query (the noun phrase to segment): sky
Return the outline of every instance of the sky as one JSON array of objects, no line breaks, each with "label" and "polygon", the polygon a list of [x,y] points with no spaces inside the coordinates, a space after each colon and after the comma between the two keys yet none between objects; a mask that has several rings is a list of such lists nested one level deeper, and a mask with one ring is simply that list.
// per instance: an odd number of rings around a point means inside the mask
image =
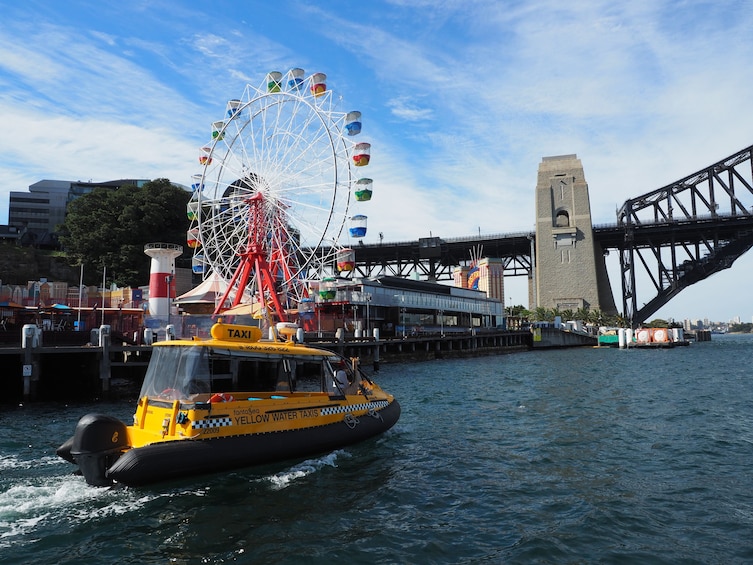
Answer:
[{"label": "sky", "polygon": [[[541,157],[576,153],[584,167],[594,224],[616,223],[616,210],[627,200],[679,179],[753,144],[753,72],[753,2],[725,0],[633,0],[629,2],[594,0],[424,0],[344,1],[133,0],[126,2],[75,0],[0,0],[0,112],[5,134],[0,139],[0,223],[7,223],[8,195],[43,179],[103,181],[122,178],[164,178],[189,186],[211,123],[224,115],[227,100],[240,97],[246,84],[260,85],[269,71],[301,67],[308,72],[324,72],[344,111],[361,110],[364,132],[373,148],[369,174],[375,180],[365,243],[405,241],[427,236],[452,237],[534,231],[534,193]],[[753,302],[743,283],[753,278],[753,257],[743,256],[729,269],[685,290],[654,317],[752,321]],[[507,303],[528,305],[525,277],[506,278]],[[619,266],[614,252],[609,265],[613,291],[620,293]]]}]

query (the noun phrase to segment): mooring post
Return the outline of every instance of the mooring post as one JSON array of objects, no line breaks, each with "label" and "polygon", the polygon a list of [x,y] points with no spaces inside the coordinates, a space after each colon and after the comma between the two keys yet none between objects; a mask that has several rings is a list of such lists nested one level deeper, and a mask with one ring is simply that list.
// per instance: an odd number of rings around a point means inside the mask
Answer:
[{"label": "mooring post", "polygon": [[111,371],[110,348],[111,338],[109,325],[101,325],[99,329],[99,346],[101,350],[100,365],[100,377],[103,396],[108,397],[110,390]]},{"label": "mooring post", "polygon": [[22,370],[23,384],[23,396],[24,400],[34,400],[37,392],[37,384],[40,378],[39,371],[39,349],[41,346],[42,333],[40,328],[34,324],[25,324],[22,329],[22,346],[24,353],[24,362]]},{"label": "mooring post", "polygon": [[344,344],[345,336],[345,332],[344,328],[338,328],[335,333],[335,336],[337,344],[337,350],[340,355],[344,355],[345,348]]},{"label": "mooring post", "polygon": [[374,372],[378,372],[380,363],[380,332],[379,328],[373,328],[373,335],[375,342],[373,353],[373,368]]}]

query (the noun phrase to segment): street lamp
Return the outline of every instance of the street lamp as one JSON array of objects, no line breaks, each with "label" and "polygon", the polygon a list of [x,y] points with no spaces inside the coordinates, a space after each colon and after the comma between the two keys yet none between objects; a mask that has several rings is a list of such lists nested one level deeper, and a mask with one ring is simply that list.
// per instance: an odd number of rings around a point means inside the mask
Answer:
[{"label": "street lamp", "polygon": [[366,309],[366,332],[367,338],[370,334],[370,303],[372,299],[372,295],[369,293],[365,293]]},{"label": "street lamp", "polygon": [[406,309],[404,305],[405,303],[405,295],[393,295],[396,300],[403,304],[400,308],[400,322],[403,328],[402,331],[404,339],[406,336],[405,321],[405,317]]}]

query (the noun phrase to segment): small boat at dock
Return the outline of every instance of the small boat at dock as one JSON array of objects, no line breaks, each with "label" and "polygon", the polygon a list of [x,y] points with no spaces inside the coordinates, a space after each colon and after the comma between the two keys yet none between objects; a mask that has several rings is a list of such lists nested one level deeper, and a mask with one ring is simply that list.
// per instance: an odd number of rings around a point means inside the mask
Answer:
[{"label": "small boat at dock", "polygon": [[77,465],[89,485],[108,486],[117,483],[136,486],[189,476],[223,471],[330,451],[379,435],[392,427],[400,417],[400,404],[362,372],[356,358],[345,359],[332,352],[297,342],[292,324],[277,324],[284,340],[262,340],[259,327],[225,324],[220,320],[212,328],[208,339],[174,340],[155,343],[131,426],[105,414],[87,414],[81,418],[72,437],[57,449],[58,456]]}]

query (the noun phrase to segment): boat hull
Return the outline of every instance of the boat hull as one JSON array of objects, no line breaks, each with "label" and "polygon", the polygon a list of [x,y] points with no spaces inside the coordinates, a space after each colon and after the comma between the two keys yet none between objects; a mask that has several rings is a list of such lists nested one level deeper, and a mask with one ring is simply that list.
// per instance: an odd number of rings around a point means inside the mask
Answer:
[{"label": "boat hull", "polygon": [[400,404],[394,400],[382,410],[353,419],[308,428],[207,439],[192,439],[161,442],[127,450],[105,471],[108,480],[131,486],[141,486],[155,482],[235,469],[320,453],[347,446],[380,434],[391,428],[400,417]]}]

